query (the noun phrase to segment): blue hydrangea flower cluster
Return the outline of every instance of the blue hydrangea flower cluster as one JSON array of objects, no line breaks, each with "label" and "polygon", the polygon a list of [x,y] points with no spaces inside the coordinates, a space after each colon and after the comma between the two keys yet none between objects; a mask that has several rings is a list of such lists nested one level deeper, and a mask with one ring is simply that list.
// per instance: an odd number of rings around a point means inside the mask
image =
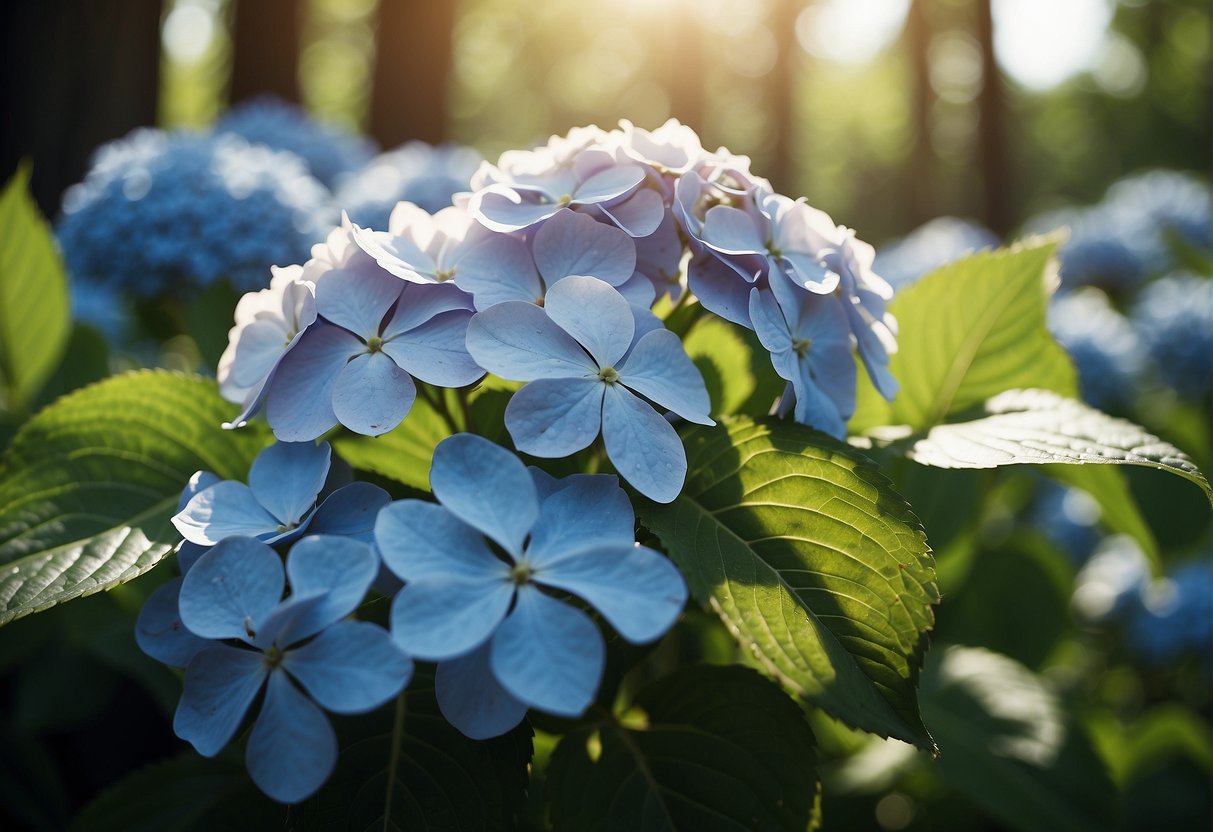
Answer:
[{"label": "blue hydrangea flower cluster", "polygon": [[249,142],[292,153],[303,160],[312,176],[331,190],[339,177],[364,167],[376,153],[375,144],[367,138],[315,120],[299,107],[270,96],[262,96],[239,104],[224,114],[215,125],[215,133],[239,135]]},{"label": "blue hydrangea flower cluster", "polygon": [[1213,562],[1206,558],[1186,563],[1173,570],[1169,575],[1145,588],[1127,617],[1127,629],[1130,643],[1140,656],[1152,664],[1167,665],[1186,655],[1198,656],[1208,668],[1213,664],[1213,643],[1209,640],[1213,629]]},{"label": "blue hydrangea flower cluster", "polygon": [[1051,301],[1048,313],[1048,326],[1054,336],[1070,355],[1078,369],[1082,396],[1085,401],[1102,410],[1112,410],[1125,406],[1135,398],[1147,367],[1146,350],[1138,336],[1138,329],[1112,306],[1104,293],[1096,287],[1084,287],[1076,291],[1056,296]]},{"label": "blue hydrangea flower cluster", "polygon": [[[225,280],[243,289],[264,285],[267,264],[298,262],[331,221],[329,192],[311,176],[296,156],[249,143],[236,135],[206,135],[142,129],[98,149],[86,179],[66,192],[56,232],[73,280],[110,286],[137,297],[150,297]],[[138,240],[116,255],[113,240]]]},{"label": "blue hydrangea flower cluster", "polygon": [[1046,232],[1064,226],[1069,226],[1070,236],[1061,249],[1063,287],[1091,284],[1113,291],[1131,290],[1150,277],[1169,271],[1178,265],[1174,252],[1176,243],[1206,252],[1213,248],[1209,189],[1207,183],[1185,173],[1157,170],[1131,176],[1114,184],[1100,204],[1086,208],[1068,208],[1049,212],[1030,219],[1025,226],[1027,231]]},{"label": "blue hydrangea flower cluster", "polygon": [[436,213],[451,205],[456,194],[468,190],[471,178],[482,161],[481,155],[471,148],[457,145],[434,146],[418,141],[410,141],[393,150],[384,153],[342,176],[335,182],[336,201],[356,224],[384,229],[395,206],[401,202],[410,202],[430,213]]},{"label": "blue hydrangea flower cluster", "polygon": [[1213,390],[1213,278],[1180,272],[1152,282],[1140,292],[1130,317],[1145,342],[1162,381],[1184,397],[1195,400],[1206,399]]},{"label": "blue hydrangea flower cluster", "polygon": [[900,239],[889,242],[877,251],[873,269],[897,290],[913,283],[928,273],[973,252],[998,246],[1000,241],[996,234],[973,221],[949,216],[942,216],[931,220]]}]

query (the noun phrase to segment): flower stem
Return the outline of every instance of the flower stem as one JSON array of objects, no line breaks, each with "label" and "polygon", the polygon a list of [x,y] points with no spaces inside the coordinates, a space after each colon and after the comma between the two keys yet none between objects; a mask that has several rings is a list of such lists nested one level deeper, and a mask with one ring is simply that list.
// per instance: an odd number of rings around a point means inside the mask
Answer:
[{"label": "flower stem", "polygon": [[388,832],[391,827],[391,812],[396,775],[398,767],[401,746],[403,739],[404,725],[406,709],[405,694],[402,690],[396,699],[395,712],[391,743],[391,748],[386,786],[384,813],[384,832]]}]

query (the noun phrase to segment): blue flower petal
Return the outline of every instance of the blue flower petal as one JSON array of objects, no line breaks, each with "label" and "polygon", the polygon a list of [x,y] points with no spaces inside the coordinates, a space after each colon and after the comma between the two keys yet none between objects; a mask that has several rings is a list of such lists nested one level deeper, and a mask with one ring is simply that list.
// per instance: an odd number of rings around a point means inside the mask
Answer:
[{"label": "blue flower petal", "polygon": [[634,272],[632,276],[615,288],[634,308],[648,309],[652,306],[657,296],[654,284],[650,279],[640,272]]},{"label": "blue flower petal", "polygon": [[794,416],[797,422],[814,427],[840,439],[845,438],[846,431],[845,422],[836,405],[825,393],[810,375],[808,362],[799,362],[800,373],[792,382],[796,397]]},{"label": "blue flower petal", "polygon": [[614,200],[636,187],[644,180],[644,171],[639,165],[625,164],[609,167],[589,177],[577,187],[572,195],[573,201],[578,204],[592,204]]},{"label": "blue flower petal", "polygon": [[382,321],[407,284],[400,278],[379,270],[366,269],[358,271],[335,269],[323,274],[316,285],[316,307],[318,315],[364,339],[379,334]]},{"label": "blue flower petal", "polygon": [[660,194],[653,190],[642,187],[626,199],[607,205],[601,204],[596,207],[624,232],[634,238],[644,238],[654,233],[661,224],[665,214],[664,202]]},{"label": "blue flower petal", "polygon": [[540,379],[527,384],[513,395],[504,413],[505,424],[518,450],[536,456],[548,458],[562,458],[589,446],[598,435],[601,425],[602,400],[607,385],[596,378]]},{"label": "blue flower petal", "polygon": [[530,531],[539,511],[538,501],[532,480],[524,465],[515,455],[482,437],[469,434],[457,434],[444,440],[434,449],[430,480],[434,496],[455,516],[479,530],[516,556],[520,553],[523,540]]},{"label": "blue flower petal", "polygon": [[632,343],[635,330],[635,322],[630,305],[613,287],[594,277],[573,276],[564,279],[549,287],[545,300],[545,311],[549,318],[587,350],[601,368],[613,366],[622,358]]},{"label": "blue flower petal", "polygon": [[266,417],[275,435],[281,441],[308,441],[316,439],[338,423],[332,403],[334,385],[341,370],[351,358],[365,352],[365,344],[346,330],[318,320],[306,331],[297,344],[283,359],[277,370],[266,396]]},{"label": "blue flower petal", "polygon": [[503,185],[490,185],[474,194],[467,208],[480,222],[493,231],[510,232],[529,227],[548,218],[562,208],[559,204],[552,202],[538,202],[526,200],[513,189]]},{"label": "blue flower petal", "polygon": [[789,277],[799,286],[810,292],[818,294],[830,294],[839,285],[840,279],[838,274],[822,265],[816,258],[808,254],[792,251],[784,251],[782,258]]},{"label": "blue flower petal", "polygon": [[438,661],[460,656],[483,643],[494,631],[505,616],[515,591],[504,563],[500,574],[481,574],[457,578],[427,577],[408,582],[395,596],[391,609],[392,637],[401,648],[411,655],[427,661]]},{"label": "blue flower petal", "polygon": [[378,557],[370,545],[351,538],[327,535],[316,535],[303,538],[292,547],[286,562],[286,571],[294,597],[323,593],[323,601],[295,619],[289,627],[274,638],[278,644],[285,646],[314,634],[352,613],[363,600],[378,571]]},{"label": "blue flower petal", "polygon": [[177,577],[157,588],[144,602],[135,625],[135,640],[144,653],[165,664],[175,667],[185,667],[198,651],[209,645],[210,641],[193,634],[181,621],[178,609],[178,600],[183,577]]},{"label": "blue flower petal", "polygon": [[703,241],[714,250],[727,254],[740,254],[765,253],[766,247],[753,218],[743,210],[723,205],[718,205],[709,209],[705,216],[703,230]]},{"label": "blue flower petal", "polygon": [[607,455],[622,477],[644,495],[658,502],[667,503],[673,500],[682,489],[687,469],[685,452],[675,429],[659,414],[620,384],[608,385],[603,405],[603,436]]},{"label": "blue flower petal", "polygon": [[373,542],[374,525],[379,511],[391,502],[391,496],[380,487],[364,482],[353,482],[338,489],[328,496],[315,512],[308,526],[310,533],[350,536],[368,543]]},{"label": "blue flower petal", "polygon": [[294,526],[312,508],[328,474],[331,456],[330,446],[326,443],[301,442],[297,443],[276,442],[260,452],[254,461],[249,473],[249,486],[254,496],[261,505],[277,518],[279,524]]},{"label": "blue flower petal", "polygon": [[318,704],[332,712],[345,714],[362,713],[373,709],[394,697],[406,686],[412,675],[413,663],[394,643],[387,632],[375,624],[353,620],[336,623],[305,645],[284,654],[281,666],[289,672]]},{"label": "blue flower petal", "polygon": [[295,593],[278,604],[264,619],[257,628],[252,639],[252,644],[259,649],[268,651],[271,647],[284,648],[301,639],[296,634],[299,629],[297,625],[301,622],[306,624],[324,604],[327,592],[322,589],[307,594]]},{"label": "blue flower petal", "polygon": [[635,267],[636,255],[635,245],[627,234],[613,227],[599,222],[589,216],[562,209],[541,226],[535,233],[533,242],[534,262],[549,288],[560,279],[572,275],[593,276],[615,287],[631,277]]},{"label": "blue flower petal", "polygon": [[485,372],[473,359],[466,349],[466,338],[469,321],[472,315],[471,311],[458,310],[439,314],[425,324],[415,327],[384,343],[383,350],[402,368],[425,382],[444,387],[462,387],[472,384],[484,376]]},{"label": "blue flower petal", "polygon": [[393,339],[401,334],[426,323],[441,314],[458,310],[471,311],[473,307],[468,294],[453,283],[425,285],[406,284],[400,300],[384,327],[381,336],[385,342]]},{"label": "blue flower petal", "polygon": [[747,328],[752,328],[748,313],[748,300],[753,280],[748,281],[740,276],[736,272],[713,257],[705,255],[692,258],[688,266],[688,287],[701,302],[704,308],[731,322]]},{"label": "blue flower petal", "polygon": [[668,630],[681,612],[688,596],[687,586],[680,572],[669,560],[653,550],[636,546],[600,546],[589,544],[572,556],[563,557],[536,571],[533,580],[541,584],[568,591],[584,599],[597,609],[625,639],[634,643],[644,643],[654,640]]},{"label": "blue flower petal", "polygon": [[435,692],[440,711],[449,722],[466,736],[473,739],[482,740],[502,735],[521,722],[526,714],[527,706],[509,694],[496,680],[489,665],[490,643],[486,643],[463,657],[440,663],[437,667],[435,678]]},{"label": "blue flower petal", "polygon": [[780,353],[790,351],[792,344],[790,330],[782,310],[772,293],[754,288],[749,291],[749,315],[755,332],[762,346],[772,353]]},{"label": "blue flower petal", "polygon": [[338,421],[354,432],[369,436],[378,436],[397,427],[410,410],[416,397],[416,388],[411,376],[383,351],[360,354],[345,365],[338,374],[332,393],[332,410]]},{"label": "blue flower petal", "polygon": [[235,638],[247,641],[281,598],[285,579],[283,567],[278,555],[265,543],[246,537],[235,537],[221,542],[200,558],[185,577],[180,593],[179,606],[182,621],[196,635],[213,639]]},{"label": "blue flower petal", "polygon": [[375,522],[376,543],[385,564],[400,578],[411,581],[426,577],[447,577],[456,578],[467,575],[491,574],[498,569],[508,572],[508,567],[491,552],[481,532],[459,519],[443,506],[412,499],[405,499],[393,503],[381,510]]},{"label": "blue flower petal", "polygon": [[688,420],[702,425],[715,425],[714,421],[708,416],[711,404],[702,375],[686,353],[678,336],[666,329],[651,331],[638,340],[620,371],[622,383],[629,388],[644,395],[654,402]]},{"label": "blue flower petal", "polygon": [[503,378],[518,381],[530,381],[542,378],[574,378],[597,374],[599,368],[580,345],[534,304],[518,302],[505,302],[473,315],[468,327],[466,341],[467,350],[482,368]]},{"label": "blue flower petal", "polygon": [[250,537],[274,533],[280,524],[279,520],[263,508],[247,485],[236,481],[222,481],[195,495],[181,512],[172,518],[173,525],[186,540],[203,546],[212,546],[225,539],[237,536]]},{"label": "blue flower petal", "polygon": [[210,550],[211,547],[197,544],[187,541],[182,541],[176,551],[178,563],[182,575],[186,574],[203,554]]},{"label": "blue flower petal", "polygon": [[519,587],[516,606],[492,638],[490,664],[494,675],[504,688],[521,702],[555,715],[570,718],[579,717],[593,701],[602,677],[605,649],[601,635],[588,616],[572,606],[548,597],[533,586]]},{"label": "blue flower petal", "polygon": [[173,727],[177,736],[191,743],[202,756],[214,756],[230,741],[239,727],[245,714],[262,686],[269,671],[262,653],[216,644],[199,651],[187,666],[183,683],[183,692],[174,716]]},{"label": "blue flower petal", "polygon": [[328,720],[319,708],[293,686],[284,671],[271,674],[264,703],[249,737],[246,752],[246,765],[253,782],[269,797],[282,803],[296,803],[310,796],[326,781],[335,766],[337,755],[336,737]]},{"label": "blue flower petal", "polygon": [[193,497],[197,494],[222,480],[222,478],[212,472],[199,470],[193,474],[181,494],[177,508],[177,513],[181,512]]},{"label": "blue flower petal", "polygon": [[382,268],[396,277],[410,282],[427,283],[432,282],[435,269],[435,264],[428,254],[415,245],[411,240],[386,232],[362,228],[352,223],[351,236],[354,242]]},{"label": "blue flower petal", "polygon": [[473,239],[470,231],[464,243],[454,254],[446,266],[455,270],[454,280],[456,285],[473,294],[477,309],[485,309],[497,302],[508,300],[536,301],[542,297],[543,287],[530,253],[524,241],[502,234],[488,232]]},{"label": "blue flower petal", "polygon": [[610,475],[574,475],[558,482],[541,505],[539,518],[525,554],[526,561],[533,566],[543,569],[571,553],[590,546],[632,547],[635,540],[635,516],[631,505],[615,477]]}]

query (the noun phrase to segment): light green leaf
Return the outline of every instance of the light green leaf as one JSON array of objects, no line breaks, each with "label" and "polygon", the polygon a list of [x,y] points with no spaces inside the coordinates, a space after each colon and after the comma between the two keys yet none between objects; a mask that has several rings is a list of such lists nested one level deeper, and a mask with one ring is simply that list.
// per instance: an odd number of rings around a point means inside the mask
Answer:
[{"label": "light green leaf", "polygon": [[[712,414],[735,414],[755,390],[756,383],[751,370],[752,351],[735,327],[717,317],[703,317],[698,320],[683,340],[684,348],[703,376],[712,405]],[[768,360],[764,351],[761,359]]]},{"label": "light green leaf", "polygon": [[429,491],[429,473],[434,447],[454,431],[437,410],[422,398],[417,398],[402,424],[392,431],[377,437],[354,435],[343,435],[333,440],[332,445],[337,454],[356,469],[372,472],[420,490]]},{"label": "light green leaf", "polygon": [[1076,396],[1076,373],[1065,351],[1053,340],[1046,327],[1047,300],[1057,281],[1054,254],[1056,238],[1030,240],[1009,249],[977,253],[937,270],[897,294],[888,307],[899,323],[898,352],[891,358],[890,369],[901,385],[894,403],[885,402],[861,373],[858,406],[849,427],[857,435],[882,427],[904,425],[915,431],[933,426],[1008,389],[1034,387]]},{"label": "light green leaf", "polygon": [[1111,417],[1084,404],[1045,390],[1009,390],[986,402],[984,418],[933,427],[924,438],[914,442],[908,455],[919,463],[944,468],[989,468],[1011,464],[1090,463],[1138,465],[1168,471],[1198,484],[1213,502],[1213,490],[1204,476],[1181,451],[1126,420]]},{"label": "light green leaf", "polygon": [[632,710],[622,718],[564,736],[552,756],[546,790],[555,828],[575,830],[626,830],[640,832],[712,829],[757,829],[802,832],[816,822],[818,781],[813,764],[815,741],[802,712],[778,687],[751,670],[736,666],[694,666],[677,671],[640,692]]},{"label": "light green leaf", "polygon": [[1115,788],[1098,754],[1046,681],[1013,660],[983,648],[955,647],[934,651],[922,678],[922,708],[944,750],[934,766],[941,779],[991,814],[1002,825],[1025,832],[1044,830],[1104,830],[1117,828]]},{"label": "light green leaf", "polygon": [[66,274],[50,229],[28,193],[30,167],[24,163],[0,193],[0,408],[14,410],[26,408],[57,364],[71,329]]},{"label": "light green leaf", "polygon": [[0,464],[0,603],[0,624],[73,598],[115,586],[144,573],[166,556],[180,539],[168,520],[174,512],[182,489],[193,473],[201,468],[231,479],[243,479],[253,457],[266,442],[264,430],[223,431],[219,425],[233,417],[237,409],[221,400],[212,381],[161,371],[142,371],[112,378],[64,397],[34,416],[17,434]]},{"label": "light green leaf", "polygon": [[684,434],[690,470],[682,494],[668,506],[641,500],[637,508],[644,525],[656,533],[687,578],[694,597],[712,608],[742,645],[790,689],[849,725],[934,749],[918,713],[915,685],[938,597],[932,557],[919,521],[872,463],[848,447],[798,424],[736,418],[717,428],[693,427]]}]

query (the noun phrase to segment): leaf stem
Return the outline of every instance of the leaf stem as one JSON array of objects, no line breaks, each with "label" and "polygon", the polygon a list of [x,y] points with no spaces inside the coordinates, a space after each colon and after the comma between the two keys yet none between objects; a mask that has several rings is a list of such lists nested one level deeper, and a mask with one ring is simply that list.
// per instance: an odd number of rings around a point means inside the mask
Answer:
[{"label": "leaf stem", "polygon": [[396,699],[395,711],[388,771],[386,786],[384,812],[384,832],[388,832],[391,827],[391,813],[394,789],[400,754],[400,748],[403,738],[406,707],[405,698],[406,694],[402,691]]}]

